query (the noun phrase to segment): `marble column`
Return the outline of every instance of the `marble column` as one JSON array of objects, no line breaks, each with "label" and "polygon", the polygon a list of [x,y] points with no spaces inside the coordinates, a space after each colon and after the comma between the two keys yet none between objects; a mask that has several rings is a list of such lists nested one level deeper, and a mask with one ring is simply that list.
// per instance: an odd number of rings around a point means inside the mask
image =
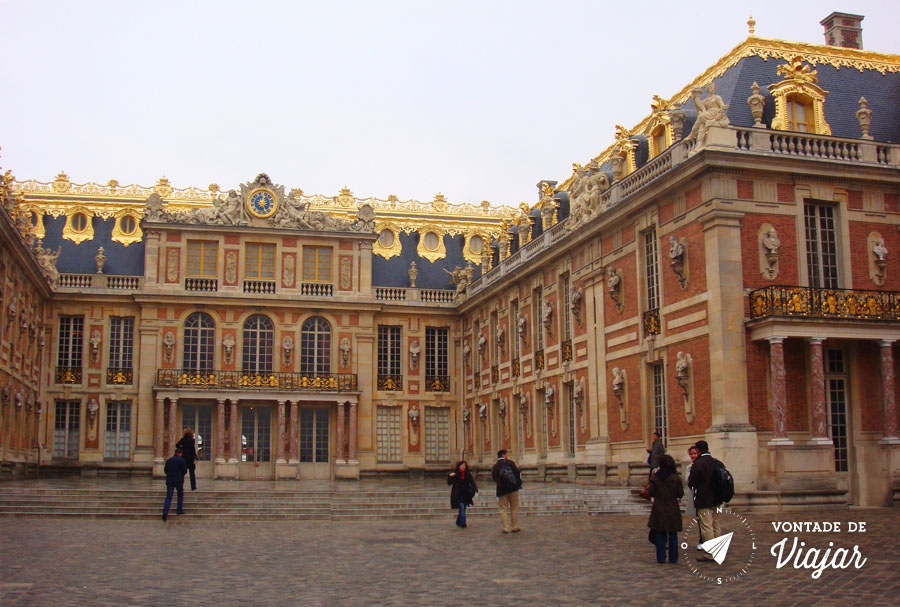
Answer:
[{"label": "marble column", "polygon": [[297,400],[291,401],[290,408],[290,418],[289,457],[290,463],[294,464],[299,463],[299,453],[298,446],[299,430],[298,407]]},{"label": "marble column", "polygon": [[770,444],[793,444],[787,437],[786,400],[786,376],[783,349],[784,337],[771,337],[767,339],[770,344],[770,363],[772,383],[772,400],[773,434]]},{"label": "marble column", "polygon": [[350,409],[349,416],[349,444],[348,463],[358,463],[357,456],[358,417],[358,406],[357,402],[350,402],[349,405]]},{"label": "marble column", "polygon": [[225,463],[224,437],[225,435],[225,399],[219,398],[217,402],[216,429],[216,439],[215,446],[216,452],[215,463]]},{"label": "marble column", "polygon": [[155,401],[155,409],[154,414],[155,418],[154,425],[154,458],[156,463],[163,463],[165,459],[163,451],[164,433],[165,433],[164,424],[164,398],[157,397]]},{"label": "marble column", "polygon": [[285,400],[277,400],[277,419],[276,438],[277,442],[276,451],[276,463],[286,463],[284,448],[285,422]]},{"label": "marble column", "polygon": [[823,346],[824,338],[810,338],[810,360],[812,411],[812,443],[832,444],[832,440],[828,438],[827,408],[825,388]]},{"label": "marble column", "polygon": [[883,434],[882,443],[900,443],[898,435],[896,400],[893,351],[893,340],[880,340],[880,358],[882,389],[883,419]]},{"label": "marble column", "polygon": [[177,412],[177,406],[178,398],[170,398],[169,419],[169,452],[165,456],[170,456],[174,454],[175,445],[178,441]]},{"label": "marble column", "polygon": [[344,464],[346,459],[344,448],[345,442],[345,403],[338,401],[337,404],[337,424],[336,435],[337,439],[336,458],[336,463],[340,464]]},{"label": "marble column", "polygon": [[229,463],[236,463],[240,461],[241,449],[238,427],[238,404],[235,398],[230,401],[230,440]]}]

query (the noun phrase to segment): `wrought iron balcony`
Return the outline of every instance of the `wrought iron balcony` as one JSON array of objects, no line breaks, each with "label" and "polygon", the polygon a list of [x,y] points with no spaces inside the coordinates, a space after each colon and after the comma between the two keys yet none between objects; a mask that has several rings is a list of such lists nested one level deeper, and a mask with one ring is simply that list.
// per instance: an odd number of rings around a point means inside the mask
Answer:
[{"label": "wrought iron balcony", "polygon": [[535,351],[535,366],[537,370],[543,370],[545,367],[545,360],[544,353],[543,349]]},{"label": "wrought iron balcony", "polygon": [[875,291],[844,289],[832,289],[792,286],[770,286],[750,292],[749,296],[751,320],[774,316],[828,319],[900,322],[900,292],[892,291]]},{"label": "wrought iron balcony", "polygon": [[475,373],[473,377],[473,385],[475,390],[481,389],[480,388],[480,383],[481,373],[480,369],[475,371]]},{"label": "wrought iron balcony", "polygon": [[433,376],[429,375],[426,375],[425,386],[425,392],[450,392],[450,376],[438,375]]},{"label": "wrought iron balcony", "polygon": [[573,355],[572,340],[566,340],[562,342],[561,347],[562,360],[565,362],[573,360]]},{"label": "wrought iron balcony", "polygon": [[313,392],[332,392],[357,391],[357,374],[274,372],[262,374],[248,373],[241,371],[212,370],[200,371],[190,369],[159,369],[156,386],[161,388],[235,390],[280,391]]},{"label": "wrought iron balcony", "polygon": [[492,385],[496,385],[499,381],[499,367],[495,365],[491,367],[491,379]]},{"label": "wrought iron balcony", "polygon": [[80,384],[82,381],[82,367],[65,367],[57,366],[55,373],[55,384]]},{"label": "wrought iron balcony", "polygon": [[380,375],[377,376],[377,390],[382,391],[403,391],[403,375]]},{"label": "wrought iron balcony", "polygon": [[646,337],[660,334],[661,327],[659,308],[644,312],[643,317],[643,328],[644,336]]},{"label": "wrought iron balcony", "polygon": [[520,362],[518,358],[516,358],[512,360],[512,376],[515,377],[519,377],[520,375]]},{"label": "wrought iron balcony", "polygon": [[131,385],[133,382],[133,368],[122,368],[108,367],[107,372],[106,381],[107,385]]}]

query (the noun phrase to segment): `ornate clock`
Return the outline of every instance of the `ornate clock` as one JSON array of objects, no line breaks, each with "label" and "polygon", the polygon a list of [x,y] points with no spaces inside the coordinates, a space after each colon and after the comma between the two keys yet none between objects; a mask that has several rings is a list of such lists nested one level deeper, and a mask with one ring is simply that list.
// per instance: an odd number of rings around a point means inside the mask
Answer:
[{"label": "ornate clock", "polygon": [[266,188],[258,188],[249,194],[247,205],[249,213],[255,217],[262,218],[266,218],[271,216],[277,211],[277,201],[274,192]]}]

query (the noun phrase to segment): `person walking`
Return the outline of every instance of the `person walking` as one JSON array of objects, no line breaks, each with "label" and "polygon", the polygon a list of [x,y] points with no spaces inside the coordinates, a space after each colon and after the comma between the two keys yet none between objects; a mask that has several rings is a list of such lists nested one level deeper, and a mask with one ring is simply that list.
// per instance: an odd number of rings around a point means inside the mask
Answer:
[{"label": "person walking", "polygon": [[650,467],[650,476],[652,476],[654,470],[659,467],[659,459],[666,452],[665,447],[661,439],[659,431],[655,431],[653,434],[653,441],[650,448],[645,448],[649,455],[648,458],[648,463]]},{"label": "person walking", "polygon": [[461,528],[467,528],[466,511],[467,507],[473,505],[473,499],[478,490],[473,474],[470,472],[466,461],[461,461],[456,464],[454,471],[449,474],[447,480],[448,485],[452,486],[450,497],[451,505],[451,509],[458,509],[458,515],[456,521],[456,525]]},{"label": "person walking", "polygon": [[498,460],[492,469],[492,477],[497,486],[496,492],[499,506],[503,533],[519,532],[518,521],[518,492],[522,485],[521,474],[514,462],[508,458],[507,450],[501,449],[498,453]]},{"label": "person walking", "polygon": [[[717,494],[715,477],[717,468],[723,467],[723,463],[712,457],[709,452],[708,442],[702,440],[697,442],[695,446],[699,452],[699,456],[693,464],[689,475],[688,484],[694,492],[694,504],[700,524],[701,543],[717,537],[721,534],[716,508],[722,503]],[[710,554],[704,551],[698,560],[705,561],[710,561],[714,560]]]},{"label": "person walking", "polygon": [[678,563],[677,534],[682,531],[682,519],[679,502],[680,498],[684,496],[684,490],[682,478],[677,474],[675,460],[669,455],[665,454],[660,457],[659,468],[650,481],[649,493],[653,500],[648,526],[655,535],[657,563],[665,563],[667,547],[669,563]]},{"label": "person walking", "polygon": [[173,491],[177,490],[177,503],[176,512],[178,515],[183,514],[184,477],[188,471],[187,465],[182,457],[182,452],[180,448],[176,448],[174,455],[165,462],[164,469],[166,476],[166,481],[167,491],[163,509],[162,520],[166,521],[171,504]]},{"label": "person walking", "polygon": [[183,457],[188,469],[190,477],[191,490],[193,491],[197,489],[195,469],[196,471],[196,460],[198,459],[194,434],[192,428],[185,428],[181,439],[176,443],[176,447],[181,449]]}]

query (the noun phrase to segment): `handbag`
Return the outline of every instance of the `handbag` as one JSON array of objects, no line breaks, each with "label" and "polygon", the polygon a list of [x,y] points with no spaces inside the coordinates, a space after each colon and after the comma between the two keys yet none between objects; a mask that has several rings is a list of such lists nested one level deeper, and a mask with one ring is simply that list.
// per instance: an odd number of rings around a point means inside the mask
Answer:
[{"label": "handbag", "polygon": [[651,528],[649,531],[648,537],[648,541],[652,544],[656,544],[656,541],[657,531]]},{"label": "handbag", "polygon": [[649,493],[650,485],[651,483],[648,481],[644,487],[639,493],[639,496],[644,499],[648,501],[651,501],[652,499]]}]

